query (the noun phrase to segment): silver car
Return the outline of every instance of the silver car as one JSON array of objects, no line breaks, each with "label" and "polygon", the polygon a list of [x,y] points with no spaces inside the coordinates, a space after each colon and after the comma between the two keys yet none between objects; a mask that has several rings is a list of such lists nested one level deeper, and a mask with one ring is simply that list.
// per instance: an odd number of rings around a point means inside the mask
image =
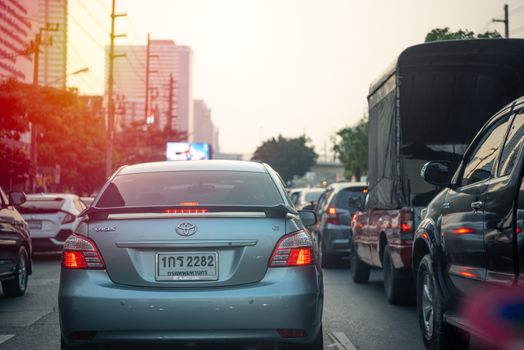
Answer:
[{"label": "silver car", "polygon": [[253,162],[211,160],[148,163],[122,167],[108,180],[85,215],[85,219],[64,246],[59,295],[59,310],[62,349],[71,349],[78,345],[145,342],[150,343],[240,343],[248,345],[259,343],[276,344],[275,348],[323,350],[322,323],[323,283],[315,246],[305,226],[316,223],[316,215],[310,211],[296,211],[286,193],[280,176],[267,165]]}]

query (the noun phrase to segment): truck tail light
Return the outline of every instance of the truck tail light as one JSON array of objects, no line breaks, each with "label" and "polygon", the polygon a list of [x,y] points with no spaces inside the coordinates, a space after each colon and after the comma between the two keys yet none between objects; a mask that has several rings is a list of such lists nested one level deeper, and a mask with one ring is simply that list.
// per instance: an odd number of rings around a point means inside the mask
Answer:
[{"label": "truck tail light", "polygon": [[414,227],[413,214],[411,210],[409,209],[401,209],[400,214],[400,223],[401,233],[413,233]]},{"label": "truck tail light", "polygon": [[302,230],[286,235],[279,240],[273,252],[269,262],[270,267],[304,266],[313,264],[315,260],[315,254],[313,246],[313,242],[310,235],[304,231]]},{"label": "truck tail light", "polygon": [[339,219],[338,221],[337,211],[335,207],[329,207],[327,211],[327,222],[331,224],[339,225]]},{"label": "truck tail light", "polygon": [[99,250],[94,242],[89,238],[76,234],[72,234],[65,242],[63,247],[62,266],[66,269],[106,269],[105,263]]}]

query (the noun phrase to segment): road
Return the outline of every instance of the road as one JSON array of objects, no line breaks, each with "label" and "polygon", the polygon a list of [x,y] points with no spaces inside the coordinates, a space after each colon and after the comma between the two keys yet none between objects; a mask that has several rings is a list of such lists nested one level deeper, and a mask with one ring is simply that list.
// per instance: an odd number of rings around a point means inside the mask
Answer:
[{"label": "road", "polygon": [[[416,306],[391,306],[384,297],[381,271],[373,271],[368,285],[357,285],[352,282],[349,269],[345,267],[346,263],[337,268],[324,270],[325,295],[324,318],[325,346],[326,350],[364,350],[368,349],[379,350],[401,349],[406,350],[423,349],[416,317]],[[57,307],[57,298],[60,263],[57,259],[35,260],[34,272],[30,280],[27,292],[22,298],[6,299],[0,293],[0,350],[52,350],[59,349],[59,325]]]}]

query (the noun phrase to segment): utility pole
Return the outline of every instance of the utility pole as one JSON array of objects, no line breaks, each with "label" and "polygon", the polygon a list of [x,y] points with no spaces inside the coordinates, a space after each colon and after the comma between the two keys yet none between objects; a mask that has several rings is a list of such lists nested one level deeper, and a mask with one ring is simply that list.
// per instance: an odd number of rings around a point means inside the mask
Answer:
[{"label": "utility pole", "polygon": [[506,3],[504,6],[504,19],[494,19],[491,21],[496,22],[504,23],[505,27],[505,38],[509,38],[509,11],[508,6]]},{"label": "utility pole", "polygon": [[174,87],[174,80],[173,75],[171,72],[169,79],[169,83],[168,102],[167,119],[167,123],[168,137],[171,137],[173,119],[174,119],[173,113],[173,109]]},{"label": "utility pole", "polygon": [[125,54],[114,54],[114,39],[120,37],[124,37],[126,34],[115,34],[115,18],[126,16],[126,14],[115,14],[115,4],[116,0],[112,0],[111,25],[109,56],[108,88],[108,101],[107,116],[106,143],[106,176],[109,177],[112,172],[112,158],[113,148],[115,111],[113,97],[114,73],[114,58],[125,57]]},{"label": "utility pole", "polygon": [[[52,46],[52,37],[50,37],[44,41],[42,36],[43,32],[48,31],[59,31],[59,23],[52,24],[47,22],[45,27],[41,27],[39,31],[35,36],[32,47],[34,55],[33,64],[34,64],[33,71],[33,85],[38,87],[39,75],[39,68],[40,46]],[[31,125],[31,136],[30,158],[32,166],[34,171],[34,175],[32,183],[32,192],[36,192],[36,177],[38,173],[38,143],[37,145],[38,128],[34,121]]]},{"label": "utility pole", "polygon": [[150,74],[158,72],[150,70],[151,58],[159,56],[155,55],[151,55],[150,48],[150,33],[148,33],[147,36],[146,60],[146,65],[145,94],[145,98],[144,119],[146,124],[150,123],[149,119],[150,99]]}]

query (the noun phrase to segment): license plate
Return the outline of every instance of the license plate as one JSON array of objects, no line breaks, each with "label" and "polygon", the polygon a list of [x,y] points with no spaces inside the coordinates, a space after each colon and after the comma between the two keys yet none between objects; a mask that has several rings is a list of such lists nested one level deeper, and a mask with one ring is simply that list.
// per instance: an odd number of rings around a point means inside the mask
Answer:
[{"label": "license plate", "polygon": [[42,221],[36,220],[30,220],[32,221],[28,221],[29,230],[30,229],[42,229]]},{"label": "license plate", "polygon": [[218,253],[214,252],[209,253],[193,252],[186,252],[182,253],[157,253],[156,258],[156,269],[155,276],[157,281],[211,281],[218,280]]}]

